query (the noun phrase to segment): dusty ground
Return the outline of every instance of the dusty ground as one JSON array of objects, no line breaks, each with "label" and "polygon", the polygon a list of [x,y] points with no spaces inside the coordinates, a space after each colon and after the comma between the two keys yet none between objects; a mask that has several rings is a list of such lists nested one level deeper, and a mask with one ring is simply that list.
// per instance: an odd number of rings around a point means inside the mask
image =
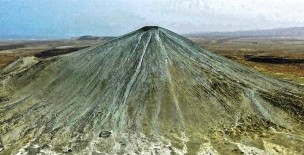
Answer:
[{"label": "dusty ground", "polygon": [[[265,74],[287,81],[304,85],[304,39],[299,39],[273,38],[269,39],[261,38],[239,38],[211,37],[206,38],[190,38],[203,47],[249,67],[253,68]],[[35,56],[41,58],[49,57],[72,52],[89,46],[98,44],[107,41],[105,40],[83,40],[79,41],[75,40],[60,40],[58,41],[30,41],[26,42],[22,41],[8,42],[0,42],[0,68],[3,68],[20,57],[27,56]]]},{"label": "dusty ground", "polygon": [[98,44],[103,42],[106,40],[101,40],[97,41],[93,40],[88,41],[68,40],[59,40],[57,41],[16,41],[4,42],[0,42],[0,68],[3,68],[20,57],[29,56],[35,56],[41,58],[49,57],[54,55],[63,54],[75,51],[89,46]]},{"label": "dusty ground", "polygon": [[304,39],[297,39],[275,38],[268,39],[260,38],[251,39],[249,38],[191,38],[202,46],[221,55],[247,66],[255,69],[265,74],[278,78],[282,80],[294,82],[298,84],[304,84]]}]

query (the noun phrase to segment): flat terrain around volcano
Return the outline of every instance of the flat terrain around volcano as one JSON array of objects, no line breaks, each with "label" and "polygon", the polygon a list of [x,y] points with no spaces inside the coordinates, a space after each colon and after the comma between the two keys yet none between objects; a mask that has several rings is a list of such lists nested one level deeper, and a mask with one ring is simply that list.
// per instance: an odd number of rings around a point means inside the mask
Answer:
[{"label": "flat terrain around volcano", "polygon": [[[240,38],[218,37],[207,37],[203,38],[192,38],[192,40],[199,44],[199,45],[225,57],[259,71],[260,72],[278,79],[297,83],[298,84],[304,84],[304,39],[300,38]],[[246,56],[257,57],[261,59],[247,59]],[[291,60],[289,61],[284,61],[284,59]]]}]

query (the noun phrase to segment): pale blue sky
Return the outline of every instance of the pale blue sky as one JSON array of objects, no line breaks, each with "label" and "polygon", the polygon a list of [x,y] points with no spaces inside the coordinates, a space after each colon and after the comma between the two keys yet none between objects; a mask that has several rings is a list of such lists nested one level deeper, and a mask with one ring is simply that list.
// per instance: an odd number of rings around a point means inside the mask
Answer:
[{"label": "pale blue sky", "polygon": [[170,29],[179,33],[188,33],[218,31],[228,31],[258,29],[264,29],[280,27],[285,27],[304,26],[304,0],[0,0],[0,35],[23,36],[40,36],[53,38],[60,37],[68,37],[88,34],[105,36],[114,35],[120,35],[146,25],[158,25]]}]

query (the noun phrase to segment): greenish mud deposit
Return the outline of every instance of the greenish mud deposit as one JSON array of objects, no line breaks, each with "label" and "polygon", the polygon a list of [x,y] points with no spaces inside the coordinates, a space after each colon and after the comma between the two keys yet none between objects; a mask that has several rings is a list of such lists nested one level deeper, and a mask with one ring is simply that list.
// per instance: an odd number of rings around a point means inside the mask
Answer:
[{"label": "greenish mud deposit", "polygon": [[267,154],[304,154],[304,88],[288,83],[267,77],[211,52],[203,49],[191,41],[168,30],[158,27],[145,27],[100,45],[84,49],[77,52],[45,59],[40,59],[33,57],[21,58],[1,71],[0,122],[0,154],[152,154]]}]

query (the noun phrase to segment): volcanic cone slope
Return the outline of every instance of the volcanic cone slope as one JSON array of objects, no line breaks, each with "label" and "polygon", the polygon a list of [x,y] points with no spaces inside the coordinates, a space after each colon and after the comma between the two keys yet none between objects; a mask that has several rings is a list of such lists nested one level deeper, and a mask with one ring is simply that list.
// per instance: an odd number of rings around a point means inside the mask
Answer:
[{"label": "volcanic cone slope", "polygon": [[248,153],[265,154],[269,153],[299,154],[303,153],[304,92],[302,87],[267,77],[220,56],[201,48],[191,41],[181,36],[163,28],[153,26],[140,29],[103,44],[73,53],[42,60],[22,59],[4,69],[1,74],[0,133],[1,153],[21,153],[36,154],[40,153],[105,154],[151,153],[168,154],[172,153],[179,154],[237,154]]}]

